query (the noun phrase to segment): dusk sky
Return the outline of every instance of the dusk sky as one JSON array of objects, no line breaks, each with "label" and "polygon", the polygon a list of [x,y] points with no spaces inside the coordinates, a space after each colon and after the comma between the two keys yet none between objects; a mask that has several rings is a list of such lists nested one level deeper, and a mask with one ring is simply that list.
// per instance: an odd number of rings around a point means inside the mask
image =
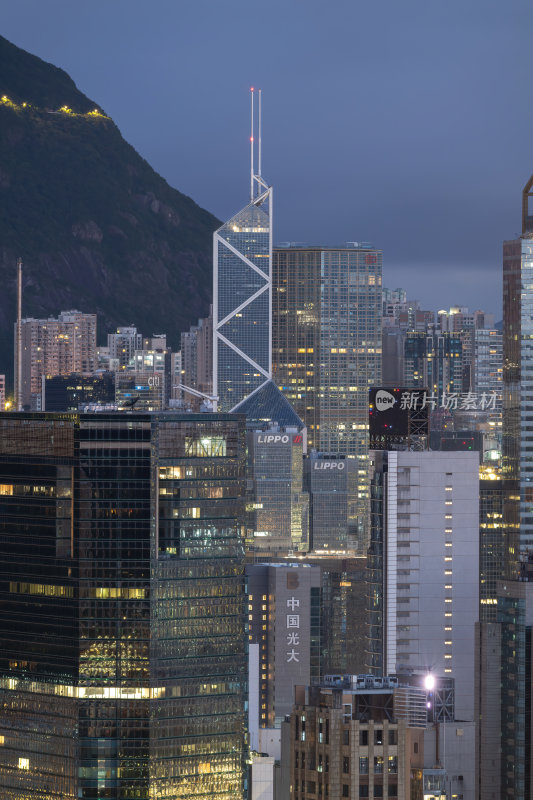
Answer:
[{"label": "dusk sky", "polygon": [[354,0],[272,0],[260,3],[253,0],[93,0],[92,4],[62,0],[19,0],[2,4],[2,33],[13,43],[66,70],[80,89],[112,115],[123,135],[167,181],[223,220],[247,203],[249,182],[249,86],[263,88],[263,174],[274,187],[275,240],[319,244],[369,241],[384,251],[384,286],[402,286],[428,308],[441,308],[460,302],[501,314],[501,241],[519,234],[522,188],[533,171],[533,106],[530,89],[533,6],[530,0],[384,0],[377,2]]}]

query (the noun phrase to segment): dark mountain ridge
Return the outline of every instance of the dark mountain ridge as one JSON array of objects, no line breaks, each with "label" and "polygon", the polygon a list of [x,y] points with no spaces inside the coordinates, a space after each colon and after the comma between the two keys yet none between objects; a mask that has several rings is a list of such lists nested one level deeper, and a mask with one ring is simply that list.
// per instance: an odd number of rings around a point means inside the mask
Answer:
[{"label": "dark mountain ridge", "polygon": [[0,278],[3,290],[0,294],[0,369],[11,384],[16,285],[16,259],[23,258],[23,316],[46,317],[71,308],[98,313],[99,339],[118,325],[135,324],[144,335],[166,331],[171,347],[179,347],[179,333],[207,312],[211,296],[212,232],[219,224],[215,217],[166,183],[123,138],[114,123],[95,102],[84,96],[65,72],[22,50],[0,36]]}]

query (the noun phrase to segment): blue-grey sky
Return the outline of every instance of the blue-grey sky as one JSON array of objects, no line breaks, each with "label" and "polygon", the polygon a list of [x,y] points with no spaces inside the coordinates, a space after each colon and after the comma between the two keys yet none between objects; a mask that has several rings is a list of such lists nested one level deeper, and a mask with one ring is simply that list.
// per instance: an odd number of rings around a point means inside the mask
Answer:
[{"label": "blue-grey sky", "polygon": [[533,28],[533,6],[530,0],[274,0],[94,0],[90,3],[61,0],[20,0],[3,5],[1,33],[17,45],[66,70],[83,92],[100,104],[115,120],[127,140],[173,185],[221,218],[228,217],[247,201],[249,165],[249,86],[263,88],[263,174],[275,187],[275,240],[334,245],[352,240],[370,241],[384,250],[384,286],[403,286],[430,309],[460,303],[501,313],[501,240],[515,237],[520,228],[521,190],[533,170],[533,105],[530,94],[530,45]]}]

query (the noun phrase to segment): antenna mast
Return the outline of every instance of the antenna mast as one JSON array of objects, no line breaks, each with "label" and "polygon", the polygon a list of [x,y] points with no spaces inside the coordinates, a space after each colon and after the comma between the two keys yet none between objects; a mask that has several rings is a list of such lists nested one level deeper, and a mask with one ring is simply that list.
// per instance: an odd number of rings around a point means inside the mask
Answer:
[{"label": "antenna mast", "polygon": [[250,200],[253,201],[254,197],[254,89],[252,86],[250,90],[251,94],[251,131],[250,142],[251,148],[250,152],[251,154],[250,195]]},{"label": "antenna mast", "polygon": [[261,177],[262,163],[261,147],[262,143],[262,91],[263,90],[259,89],[258,108],[258,176]]}]

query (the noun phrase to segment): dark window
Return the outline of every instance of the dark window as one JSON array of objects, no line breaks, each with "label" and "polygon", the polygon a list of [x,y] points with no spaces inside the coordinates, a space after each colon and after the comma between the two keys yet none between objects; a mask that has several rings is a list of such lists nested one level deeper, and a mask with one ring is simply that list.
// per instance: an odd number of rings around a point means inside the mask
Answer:
[{"label": "dark window", "polygon": [[360,733],[360,746],[368,746],[368,730],[361,730]]},{"label": "dark window", "polygon": [[397,731],[395,730],[389,730],[388,735],[388,741],[389,745],[396,745],[397,743]]},{"label": "dark window", "polygon": [[349,734],[349,730],[344,730],[343,733],[343,744],[345,745],[349,745],[350,741]]},{"label": "dark window", "polygon": [[377,745],[382,745],[383,743],[383,730],[381,729],[376,729],[374,732],[374,744]]},{"label": "dark window", "polygon": [[388,794],[389,798],[397,797],[397,793],[398,789],[397,784],[389,784],[388,790]]},{"label": "dark window", "polygon": [[360,774],[367,775],[369,771],[369,761],[368,757],[360,757],[359,762],[359,770]]},{"label": "dark window", "polygon": [[366,783],[366,785],[360,785],[359,790],[359,797],[362,798],[368,798],[369,796],[369,787]]},{"label": "dark window", "polygon": [[343,761],[343,773],[345,773],[346,774],[350,772],[350,765],[349,758],[344,756]]},{"label": "dark window", "polygon": [[383,785],[379,784],[374,784],[374,798],[383,797]]},{"label": "dark window", "polygon": [[342,791],[342,796],[345,797],[349,797],[349,786],[345,784],[343,784]]},{"label": "dark window", "polygon": [[418,752],[418,742],[414,742],[413,747],[414,753],[417,754]]}]

